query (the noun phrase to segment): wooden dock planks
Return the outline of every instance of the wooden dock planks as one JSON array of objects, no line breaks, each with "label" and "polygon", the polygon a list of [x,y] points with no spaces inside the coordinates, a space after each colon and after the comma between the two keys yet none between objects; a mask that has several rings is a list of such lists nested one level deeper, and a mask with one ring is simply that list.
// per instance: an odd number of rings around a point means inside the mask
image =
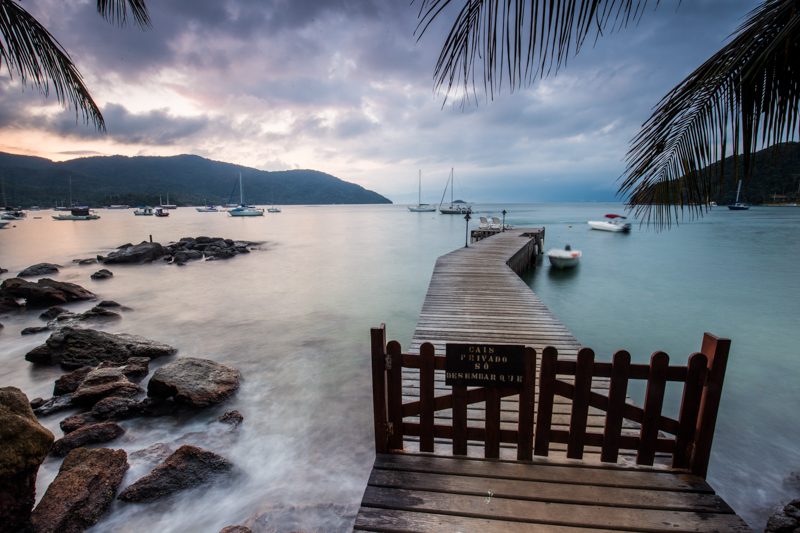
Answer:
[{"label": "wooden dock planks", "polygon": [[[701,477],[656,467],[637,467],[629,454],[620,453],[618,465],[599,464],[600,448],[586,446],[582,461],[566,460],[567,446],[553,445],[549,459],[535,457],[532,462],[510,461],[517,455],[513,446],[500,443],[499,460],[483,459],[484,443],[467,442],[467,457],[452,457],[452,441],[419,442],[419,438],[403,436],[403,454],[378,454],[353,529],[361,531],[454,531],[560,533],[595,531],[751,531]],[[526,229],[503,232],[438,258],[408,352],[418,353],[423,342],[433,343],[436,353],[444,353],[446,342],[522,344],[536,349],[539,362],[545,346],[556,346],[560,358],[576,358],[582,346],[508,265],[521,269],[520,251],[532,243],[528,236],[542,230]],[[403,369],[403,402],[420,399],[420,387],[429,388],[431,384],[420,384],[418,370]],[[500,400],[499,429],[511,428],[519,418],[517,396]],[[567,427],[573,412],[570,401],[556,396],[551,427]],[[465,409],[468,427],[481,427],[485,424],[486,405],[474,404]],[[585,425],[591,428],[604,428],[606,413],[589,407]],[[595,379],[583,386],[608,394],[608,379]],[[448,391],[442,373],[437,371],[433,386],[437,394]],[[453,419],[451,410],[436,411],[435,419]],[[433,451],[436,455],[418,453],[420,449]],[[407,422],[421,422],[412,416]]]}]

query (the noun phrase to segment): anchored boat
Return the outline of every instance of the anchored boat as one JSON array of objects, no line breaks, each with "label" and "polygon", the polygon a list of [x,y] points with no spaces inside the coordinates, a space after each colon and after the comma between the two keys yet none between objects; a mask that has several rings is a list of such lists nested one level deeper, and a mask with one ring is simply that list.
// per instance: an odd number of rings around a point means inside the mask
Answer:
[{"label": "anchored boat", "polygon": [[418,197],[418,204],[415,206],[409,206],[408,208],[410,212],[435,212],[437,207],[429,204],[423,204],[421,201],[421,170],[419,170]]},{"label": "anchored boat", "polygon": [[566,269],[567,268],[572,268],[578,265],[582,252],[579,250],[573,250],[569,244],[567,244],[564,249],[552,249],[546,252],[552,266],[556,268]]},{"label": "anchored boat", "polygon": [[51,217],[55,220],[95,220],[100,218],[100,216],[95,214],[87,207],[75,207],[70,210],[70,214],[64,214],[54,215]]},{"label": "anchored boat", "polygon": [[593,229],[597,230],[613,232],[621,232],[628,233],[631,229],[631,224],[626,221],[626,217],[618,214],[605,214],[606,220],[602,221],[588,221],[588,225]]}]

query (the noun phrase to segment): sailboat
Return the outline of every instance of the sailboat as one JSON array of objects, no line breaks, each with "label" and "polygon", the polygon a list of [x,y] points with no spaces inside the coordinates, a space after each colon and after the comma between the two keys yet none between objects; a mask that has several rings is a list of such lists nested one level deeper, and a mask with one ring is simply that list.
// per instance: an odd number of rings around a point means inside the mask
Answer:
[{"label": "sailboat", "polygon": [[[450,175],[444,191],[442,199],[439,205],[439,210],[441,214],[465,214],[471,211],[471,207],[472,206],[461,200],[453,200],[454,180],[454,172],[452,167],[451,170]],[[449,206],[446,207],[442,206],[448,186],[450,187],[451,193],[451,201]]]},{"label": "sailboat", "polygon": [[436,212],[436,207],[432,205],[428,204],[423,204],[421,201],[421,170],[419,170],[418,200],[418,204],[415,206],[408,206],[409,211],[414,212]]},{"label": "sailboat", "polygon": [[161,197],[159,197],[159,207],[163,209],[176,209],[178,205],[169,203],[169,193],[167,193],[167,203],[165,204],[161,202]]},{"label": "sailboat", "polygon": [[241,173],[239,173],[240,204],[238,207],[233,208],[228,211],[229,215],[235,217],[264,216],[264,208],[257,208],[253,206],[248,206],[244,203],[242,181]]},{"label": "sailboat", "polygon": [[268,213],[281,213],[281,209],[280,208],[275,206],[274,203],[274,187],[271,186],[271,201],[272,205],[267,210]]},{"label": "sailboat", "polygon": [[751,207],[748,204],[739,202],[740,193],[741,189],[741,179],[738,183],[737,190],[736,199],[734,204],[727,206],[731,210],[747,210]]},{"label": "sailboat", "polygon": [[54,208],[55,211],[71,211],[73,207],[72,196],[72,179],[70,175],[68,179],[69,184],[69,188],[68,205],[60,206],[56,205]]}]

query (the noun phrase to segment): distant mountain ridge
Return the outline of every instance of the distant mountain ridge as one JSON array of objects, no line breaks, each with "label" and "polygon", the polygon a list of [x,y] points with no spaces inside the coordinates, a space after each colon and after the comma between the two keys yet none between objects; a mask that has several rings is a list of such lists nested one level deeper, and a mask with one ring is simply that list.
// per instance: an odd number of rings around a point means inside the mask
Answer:
[{"label": "distant mountain ridge", "polygon": [[54,162],[44,158],[17,155],[0,152],[0,172],[7,204],[27,207],[33,205],[48,207],[68,204],[70,195],[70,179],[72,183],[72,203],[99,206],[114,204],[143,205],[157,204],[159,199],[179,205],[222,204],[239,201],[238,176],[241,171],[246,203],[254,204],[384,204],[393,202],[379,194],[325,173],[312,170],[263,171],[239,165],[211,160],[195,155],[182,155],[167,157],[141,156],[109,156],[80,158],[62,162]]},{"label": "distant mountain ridge", "polygon": [[[753,204],[796,201],[800,200],[800,143],[795,142],[781,143],[759,151],[753,154],[752,171],[750,179],[744,180],[743,163],[740,156],[738,172],[738,178],[743,178],[741,200]],[[724,191],[713,199],[721,205],[734,203],[736,195],[737,181],[734,172],[733,156],[725,158],[723,183],[727,184]],[[720,163],[716,163],[707,168],[716,173]]]}]

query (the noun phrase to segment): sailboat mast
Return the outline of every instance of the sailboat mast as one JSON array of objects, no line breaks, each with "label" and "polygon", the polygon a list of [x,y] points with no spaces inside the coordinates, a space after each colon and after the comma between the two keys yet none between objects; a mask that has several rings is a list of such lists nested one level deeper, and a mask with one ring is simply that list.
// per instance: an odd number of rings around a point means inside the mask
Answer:
[{"label": "sailboat mast", "polygon": [[418,206],[421,206],[421,168],[419,171],[419,175],[418,196]]},{"label": "sailboat mast", "polygon": [[739,199],[741,187],[741,180],[739,180],[737,188],[737,191],[735,203],[739,204]]},{"label": "sailboat mast", "polygon": [[452,208],[454,197],[454,174],[452,166],[451,168],[450,178],[451,184],[451,206]]},{"label": "sailboat mast", "polygon": [[243,205],[244,205],[243,197],[242,180],[241,172],[239,172],[239,176],[240,196],[240,204]]}]

